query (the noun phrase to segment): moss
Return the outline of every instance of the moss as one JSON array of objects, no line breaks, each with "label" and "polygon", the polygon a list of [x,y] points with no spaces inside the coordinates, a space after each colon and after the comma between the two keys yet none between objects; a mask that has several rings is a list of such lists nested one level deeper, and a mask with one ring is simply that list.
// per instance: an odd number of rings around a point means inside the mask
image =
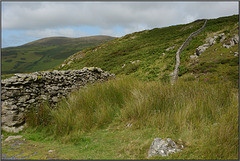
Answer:
[{"label": "moss", "polygon": [[39,75],[37,76],[37,80],[41,80],[43,77]]}]

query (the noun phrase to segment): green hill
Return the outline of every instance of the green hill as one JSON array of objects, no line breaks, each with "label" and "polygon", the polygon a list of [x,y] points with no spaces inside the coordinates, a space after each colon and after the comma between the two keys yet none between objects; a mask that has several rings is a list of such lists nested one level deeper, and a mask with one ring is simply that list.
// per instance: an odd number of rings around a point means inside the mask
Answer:
[{"label": "green hill", "polygon": [[[27,128],[18,134],[23,136],[22,140],[16,140],[16,142],[27,141],[16,147],[14,142],[3,142],[2,154],[30,159],[61,159],[76,160],[95,159],[146,160],[150,159],[165,160],[239,160],[239,91],[238,87],[239,77],[239,50],[238,45],[239,15],[231,16],[208,20],[205,29],[191,41],[181,54],[181,62],[179,70],[179,78],[173,86],[170,82],[170,76],[174,69],[176,52],[190,34],[202,27],[204,20],[198,20],[191,23],[137,32],[115,39],[100,45],[82,50],[72,55],[61,64],[54,68],[59,70],[76,69],[93,66],[98,67],[116,74],[116,78],[102,83],[89,84],[86,88],[81,88],[70,93],[67,98],[63,98],[54,108],[46,102],[42,103],[37,109],[38,113],[34,109],[28,113],[26,118]],[[182,151],[166,156],[154,156],[148,159],[148,151],[153,141],[157,136],[163,139],[170,138],[178,145],[184,145]],[[4,138],[14,134],[3,132]]]},{"label": "green hill", "polygon": [[31,42],[21,46],[4,48],[2,50],[2,74],[16,73],[31,72],[50,69],[62,63],[67,57],[71,56],[74,52],[80,51],[89,47],[95,46],[113,39],[115,38],[108,36],[91,36],[89,37],[72,38],[62,37],[53,37],[45,38]]},{"label": "green hill", "polygon": [[[188,24],[179,25],[161,28],[157,28],[150,30],[146,30],[139,32],[132,33],[120,38],[117,38],[104,44],[81,51],[68,58],[58,69],[80,69],[86,66],[95,66],[114,73],[132,75],[135,77],[145,80],[159,80],[168,81],[170,76],[168,75],[174,70],[175,62],[175,54],[178,49],[191,33],[199,29],[203,25],[204,21],[199,20]],[[231,16],[208,20],[205,29],[191,41],[189,45],[184,49],[181,55],[181,62],[179,76],[188,80],[198,79],[212,81],[223,80],[238,81],[238,57],[234,56],[234,52],[238,52],[238,45],[235,45],[230,48],[224,48],[223,43],[227,44],[234,35],[234,34],[238,34],[238,15]],[[204,44],[207,38],[211,38],[215,35],[219,35],[220,33],[224,33],[226,37],[222,43],[218,37],[215,44],[211,46],[196,59],[191,59],[190,56],[196,52],[196,48]]]}]

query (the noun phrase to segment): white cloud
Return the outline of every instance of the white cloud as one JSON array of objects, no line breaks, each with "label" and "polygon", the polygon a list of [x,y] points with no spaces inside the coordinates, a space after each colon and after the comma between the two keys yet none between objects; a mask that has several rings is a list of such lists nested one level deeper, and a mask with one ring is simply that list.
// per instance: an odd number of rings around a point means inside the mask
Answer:
[{"label": "white cloud", "polygon": [[58,27],[75,26],[84,25],[104,27],[111,27],[116,25],[120,25],[126,28],[133,25],[144,24],[150,27],[155,26],[165,26],[180,23],[186,23],[186,21],[191,21],[197,18],[209,18],[230,15],[238,13],[238,2],[3,2],[3,16],[2,20],[3,28],[10,29],[38,29]]},{"label": "white cloud", "polygon": [[[197,19],[208,18],[214,18],[236,14],[238,14],[238,2],[158,2],[88,2],[86,1],[78,2],[10,2],[4,1],[2,4],[2,25],[3,39],[2,43],[6,46],[23,43],[26,43],[33,39],[38,39],[53,36],[79,37],[99,34],[119,37],[130,33],[148,29],[192,22]],[[18,31],[23,31],[24,33],[17,35]],[[10,34],[6,34],[10,31],[17,31]],[[117,25],[122,29],[115,29]]]}]

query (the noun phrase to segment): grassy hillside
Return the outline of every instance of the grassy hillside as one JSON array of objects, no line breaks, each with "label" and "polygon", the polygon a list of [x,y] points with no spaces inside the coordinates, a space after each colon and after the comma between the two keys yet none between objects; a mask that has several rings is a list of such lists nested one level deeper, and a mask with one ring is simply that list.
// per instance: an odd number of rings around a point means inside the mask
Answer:
[{"label": "grassy hillside", "polygon": [[[150,159],[209,159],[213,160],[217,159],[238,159],[239,142],[238,133],[238,89],[232,89],[232,83],[223,83],[210,84],[207,82],[199,82],[195,81],[190,83],[180,80],[173,86],[167,83],[163,83],[159,81],[148,82],[144,82],[128,77],[124,77],[109,81],[104,83],[92,85],[74,92],[67,98],[58,103],[57,108],[54,110],[48,105],[41,106],[37,115],[33,112],[28,114],[27,122],[29,126],[27,130],[19,133],[36,145],[41,144],[46,146],[51,142],[50,148],[55,150],[54,159],[147,159],[147,154],[152,141],[156,137],[165,138],[169,137],[179,144],[183,144],[185,148],[181,152],[165,157],[154,157]],[[8,152],[5,146],[2,151],[9,156],[17,152],[11,151]],[[44,148],[40,148],[43,155],[50,149]],[[35,159],[44,157],[39,154],[30,158]],[[34,152],[35,151],[27,150],[21,156]]]},{"label": "grassy hillside", "polygon": [[[69,65],[65,65],[64,67],[59,67],[59,69],[79,69],[86,66],[95,66],[114,73],[117,74],[129,74],[144,80],[160,80],[169,81],[169,73],[173,72],[175,63],[175,55],[177,50],[190,34],[198,29],[203,25],[204,21],[195,21],[191,23],[183,25],[179,25],[162,28],[157,28],[150,30],[146,30],[130,34],[120,38],[115,39],[102,45],[84,50],[73,55],[64,62],[66,64],[70,61],[74,61]],[[208,20],[206,27],[200,34],[193,39],[185,50],[181,54],[181,63],[179,75],[189,80],[192,79],[198,79],[203,80],[207,78],[210,81],[227,80],[236,82],[238,79],[238,57],[234,57],[234,52],[238,52],[238,44],[228,49],[222,47],[223,43],[226,43],[234,34],[238,34],[238,15],[233,15],[235,16],[224,17]],[[219,33],[225,33],[226,37],[227,37],[224,42],[218,42],[214,45],[208,48],[198,59],[200,61],[193,63],[190,59],[190,55],[193,55],[197,47],[205,43],[205,39]],[[214,65],[214,70],[210,70],[206,71],[203,69]],[[175,47],[167,51],[165,50],[170,47]],[[129,61],[135,61],[134,65]],[[136,63],[138,59],[140,63]],[[125,63],[125,67],[121,67],[124,65]]]},{"label": "grassy hillside", "polygon": [[2,74],[16,73],[31,72],[50,69],[62,63],[65,59],[73,54],[78,51],[80,51],[89,47],[95,46],[113,39],[113,37],[105,36],[93,36],[89,37],[74,38],[58,37],[54,37],[46,38],[34,41],[21,46],[16,47],[2,48]]},{"label": "grassy hillside", "polygon": [[[238,45],[234,45],[230,48],[223,47],[223,43],[228,43],[234,34],[238,34],[238,15],[208,20],[205,30],[194,38],[181,54],[181,63],[178,81],[172,86],[169,81],[169,75],[174,69],[176,51],[190,34],[198,29],[203,25],[204,21],[196,21],[192,23],[136,32],[100,45],[82,50],[71,56],[55,69],[65,70],[70,69],[80,69],[86,66],[95,66],[116,74],[116,78],[103,83],[92,84],[73,92],[59,102],[55,109],[46,102],[40,105],[37,113],[33,110],[28,113],[26,121],[28,126],[25,130],[19,133],[27,140],[27,144],[13,148],[11,143],[5,143],[1,151],[8,156],[28,156],[35,153],[27,159],[103,159],[147,159],[148,150],[155,137],[170,138],[178,144],[184,145],[184,149],[180,152],[164,157],[157,156],[149,159],[165,160],[169,159],[174,160],[197,160],[239,160],[239,92],[238,88],[239,76],[239,56],[233,52],[239,52]],[[226,39],[222,42],[218,39],[215,44],[202,53],[197,59],[191,59],[189,55],[193,55],[197,47],[204,44],[206,39],[225,32]],[[4,137],[14,134],[4,132]],[[34,150],[37,146],[41,150]],[[55,151],[49,153],[50,149]]]}]

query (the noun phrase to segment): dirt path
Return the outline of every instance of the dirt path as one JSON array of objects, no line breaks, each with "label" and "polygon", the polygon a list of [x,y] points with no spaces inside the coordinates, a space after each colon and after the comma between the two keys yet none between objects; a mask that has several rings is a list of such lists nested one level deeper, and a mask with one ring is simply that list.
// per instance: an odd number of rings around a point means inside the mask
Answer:
[{"label": "dirt path", "polygon": [[8,136],[4,137],[2,134],[1,139],[1,159],[10,160],[29,159],[57,159],[56,151],[54,150],[52,150],[42,144],[42,145],[38,143],[34,145],[34,141],[28,140],[27,140],[21,136]]}]

